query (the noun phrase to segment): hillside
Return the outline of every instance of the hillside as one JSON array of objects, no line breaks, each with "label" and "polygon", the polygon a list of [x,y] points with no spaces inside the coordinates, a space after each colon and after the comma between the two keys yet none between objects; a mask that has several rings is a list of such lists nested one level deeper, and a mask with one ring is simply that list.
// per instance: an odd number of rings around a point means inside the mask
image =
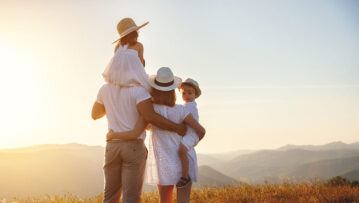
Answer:
[{"label": "hillside", "polygon": [[[219,160],[227,161],[232,160],[232,159],[241,155],[248,154],[258,151],[256,150],[236,150],[234,151],[233,151],[221,153],[205,154],[207,156],[218,159]],[[197,154],[200,155],[205,155],[203,154]]]},{"label": "hillside", "polygon": [[306,178],[304,177],[309,177],[315,175],[322,178],[326,179],[330,177],[336,176],[340,174],[343,174],[354,169],[358,169],[359,167],[359,156],[355,156],[357,157],[342,158],[338,159],[334,159],[322,160],[311,163],[304,164],[297,167],[287,174],[288,176],[301,177]]},{"label": "hillside", "polygon": [[201,186],[212,185],[220,186],[223,185],[227,185],[237,183],[239,182],[234,179],[229,177],[219,172],[208,166],[200,166],[198,170],[199,170],[199,183]]},{"label": "hillside", "polygon": [[339,141],[340,142],[334,142],[323,145],[288,145],[278,148],[278,150],[283,150],[281,151],[296,149],[300,149],[314,151],[324,150],[328,150],[347,149],[355,149],[359,150],[359,142],[348,144],[344,143]]},{"label": "hillside", "polygon": [[[98,194],[103,191],[104,181],[103,172],[104,152],[104,148],[99,146],[89,146],[77,144],[66,144],[64,145],[41,145],[16,149],[0,150],[0,198],[4,197],[8,198],[13,196],[22,197],[30,195],[33,196],[45,194],[62,194],[68,192],[82,196],[93,196]],[[234,180],[208,167],[199,167],[199,185],[218,185],[231,184]],[[156,190],[156,186],[144,184],[144,191],[151,191]]]},{"label": "hillside", "polygon": [[206,165],[211,165],[223,163],[225,162],[225,160],[217,158],[211,155],[203,154],[197,154],[197,158],[198,164],[199,166]]},{"label": "hillside", "polygon": [[[230,161],[224,163],[211,165],[215,169],[231,177],[238,179],[243,179],[241,178],[252,180],[249,182],[260,182],[266,180],[278,179],[282,175],[287,175],[297,167],[304,164],[307,164],[322,160],[346,158],[348,157],[359,156],[359,150],[343,149],[339,150],[317,151],[312,151],[296,149],[295,150],[279,151],[269,150],[265,150],[245,155],[241,155]],[[351,167],[355,168],[354,163]],[[319,175],[321,171],[317,171]]]},{"label": "hillside", "polygon": [[350,180],[359,180],[359,167],[358,169],[347,172],[342,174],[341,176],[349,179]]},{"label": "hillside", "polygon": [[6,151],[4,150],[0,151],[0,197],[6,197],[16,195],[22,196],[27,195],[39,195],[45,192],[50,194],[59,193],[72,192],[79,195],[95,195],[102,191],[103,185],[103,175],[102,168],[104,157],[104,150],[100,147],[92,147],[81,145],[75,147],[72,145],[64,145],[60,147],[57,146],[53,148],[49,146],[45,146],[41,149],[21,149],[18,153],[14,150]]},{"label": "hillside", "polygon": [[[236,184],[224,187],[217,187],[195,188],[191,191],[191,202],[198,203],[231,203],[254,202],[296,202],[300,203],[317,202],[359,202],[359,187],[352,187],[348,185],[336,186],[327,185],[323,183],[313,182],[300,182],[302,183],[290,184],[274,184],[256,185]],[[54,196],[48,195],[40,197],[32,196],[24,198],[17,198],[16,201],[8,201],[10,202],[29,203],[27,202],[46,203],[51,202],[72,203],[76,202],[89,203],[98,203],[103,201],[103,194],[99,194],[88,198],[81,198],[74,194],[68,194],[64,195]],[[142,203],[159,203],[159,194],[156,192],[150,193],[145,191],[142,195]],[[175,194],[173,202],[177,202]],[[7,202],[3,198],[2,201]]]},{"label": "hillside", "polygon": [[[62,145],[43,145],[14,149],[0,150],[0,198],[14,196],[23,197],[28,195],[55,194],[60,194],[68,192],[82,196],[93,196],[99,194],[103,189],[104,181],[103,174],[104,148],[100,146],[91,146],[76,144]],[[359,150],[343,148],[345,149],[327,150],[310,150],[296,149],[281,151],[283,150],[264,150],[240,155],[230,160],[221,159],[212,155],[198,154],[199,170],[199,183],[194,184],[195,187],[206,185],[225,185],[240,181],[251,183],[263,183],[263,181],[278,182],[281,177],[294,177],[298,179],[309,177],[316,175],[324,179],[338,175],[342,175],[353,180],[358,179],[359,161]],[[144,190],[147,191],[157,190],[155,186],[144,184]]]}]

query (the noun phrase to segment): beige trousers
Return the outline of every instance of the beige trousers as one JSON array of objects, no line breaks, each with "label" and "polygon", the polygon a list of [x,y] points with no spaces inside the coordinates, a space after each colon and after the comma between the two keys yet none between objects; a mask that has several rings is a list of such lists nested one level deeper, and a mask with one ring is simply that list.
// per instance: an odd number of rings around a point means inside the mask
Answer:
[{"label": "beige trousers", "polygon": [[123,195],[122,202],[125,203],[136,203],[141,201],[141,196],[147,157],[148,152],[143,140],[135,140],[132,141],[108,142],[106,146],[104,170],[105,180],[104,200],[102,201],[105,203],[119,202],[122,190]]}]

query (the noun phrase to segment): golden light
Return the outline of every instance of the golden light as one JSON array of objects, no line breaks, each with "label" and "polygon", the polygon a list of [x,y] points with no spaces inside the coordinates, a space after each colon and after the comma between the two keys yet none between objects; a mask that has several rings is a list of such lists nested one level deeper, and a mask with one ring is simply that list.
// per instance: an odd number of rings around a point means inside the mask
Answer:
[{"label": "golden light", "polygon": [[43,104],[41,92],[41,83],[40,70],[32,59],[29,51],[20,46],[8,42],[10,41],[0,41],[0,54],[1,58],[0,61],[1,72],[0,87],[1,97],[0,104],[2,108],[2,115],[0,119],[1,125],[2,125],[0,134],[2,142],[8,139],[14,139],[13,135],[18,135],[19,133],[30,132],[36,124],[40,121],[41,109],[41,105]]}]

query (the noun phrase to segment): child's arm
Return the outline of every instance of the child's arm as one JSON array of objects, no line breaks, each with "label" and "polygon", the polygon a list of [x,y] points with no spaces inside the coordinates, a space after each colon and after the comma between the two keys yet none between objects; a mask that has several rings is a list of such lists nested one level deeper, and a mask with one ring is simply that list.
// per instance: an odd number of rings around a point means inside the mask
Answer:
[{"label": "child's arm", "polygon": [[145,129],[147,125],[147,122],[142,118],[144,117],[139,117],[139,118],[133,130],[132,131],[120,132],[113,132],[111,129],[107,134],[107,141],[114,139],[129,140],[134,140],[138,138],[142,133]]},{"label": "child's arm", "polygon": [[198,121],[193,118],[191,114],[188,114],[184,120],[184,122],[192,128],[196,132],[198,137],[200,141],[204,136],[206,132],[202,125],[201,124],[200,125]]},{"label": "child's arm", "polygon": [[136,50],[138,53],[138,57],[139,55],[140,60],[144,67],[145,67],[145,61],[143,56],[144,48],[142,44],[143,43],[137,42],[136,44],[128,48],[131,49]]},{"label": "child's arm", "polygon": [[139,49],[138,50],[138,54],[141,61],[144,67],[145,67],[145,61],[143,55],[144,52],[144,48],[142,44],[138,42]]}]

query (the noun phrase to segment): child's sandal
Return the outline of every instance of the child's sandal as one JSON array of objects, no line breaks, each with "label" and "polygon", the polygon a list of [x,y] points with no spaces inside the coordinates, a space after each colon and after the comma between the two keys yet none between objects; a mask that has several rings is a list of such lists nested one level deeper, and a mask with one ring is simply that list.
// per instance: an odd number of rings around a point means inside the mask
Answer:
[{"label": "child's sandal", "polygon": [[187,186],[191,181],[191,179],[188,175],[188,178],[184,177],[181,177],[180,179],[176,185],[177,188],[183,188]]}]

